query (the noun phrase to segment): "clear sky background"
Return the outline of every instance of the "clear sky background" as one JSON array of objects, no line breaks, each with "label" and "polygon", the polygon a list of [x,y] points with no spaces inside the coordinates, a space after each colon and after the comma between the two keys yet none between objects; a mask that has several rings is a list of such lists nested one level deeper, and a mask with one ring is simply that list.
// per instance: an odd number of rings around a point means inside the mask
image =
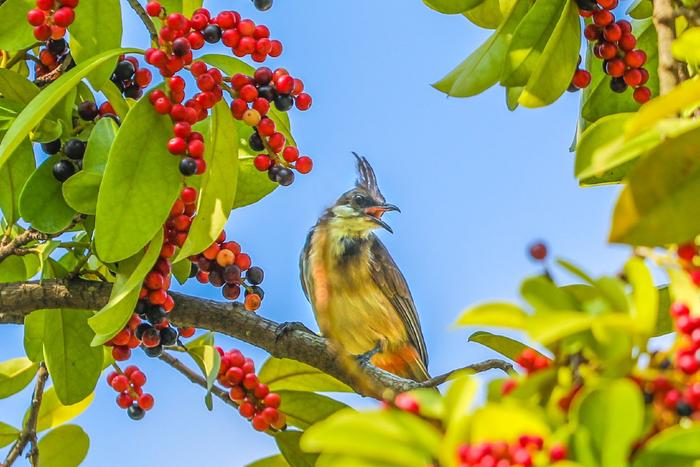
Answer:
[{"label": "clear sky background", "polygon": [[[468,305],[491,299],[516,299],[520,279],[541,269],[526,258],[526,246],[532,239],[545,238],[555,254],[568,258],[595,273],[615,273],[622,264],[627,249],[606,245],[607,228],[617,188],[579,189],[573,175],[573,155],[568,152],[575,130],[579,95],[566,95],[554,105],[540,110],[519,109],[511,113],[506,109],[503,89],[498,87],[471,99],[449,99],[429,86],[474,50],[490,34],[458,16],[446,16],[426,8],[420,0],[355,0],[351,2],[308,0],[276,0],[272,11],[257,13],[249,0],[204,2],[211,10],[234,9],[271,28],[273,37],[284,41],[284,55],[271,63],[302,77],[315,102],[309,113],[292,112],[292,128],[301,151],[314,157],[315,170],[255,205],[233,212],[227,231],[266,270],[265,299],[260,314],[277,321],[302,321],[317,328],[298,281],[298,257],[307,233],[321,211],[354,183],[353,150],[365,155],[373,165],[386,200],[401,207],[402,214],[391,213],[386,217],[396,234],[379,233],[406,276],[420,313],[434,375],[494,355],[477,344],[467,344],[468,331],[450,329],[456,315]],[[276,452],[271,438],[256,432],[236,413],[219,402],[210,414],[203,405],[203,392],[157,360],[149,360],[138,351],[133,361],[143,367],[149,379],[145,389],[156,396],[155,408],[140,422],[131,421],[114,403],[115,393],[101,380],[93,406],[76,420],[91,436],[91,448],[84,465],[108,467],[121,465],[238,466]],[[4,325],[0,330],[0,359],[21,356],[22,328]],[[28,394],[0,401],[0,420],[17,426],[30,398]],[[125,7],[125,45],[146,48],[148,39],[135,15]],[[218,341],[224,348],[238,347],[262,365],[265,353],[224,337]],[[196,283],[181,288],[184,292],[219,299],[219,290]]]}]

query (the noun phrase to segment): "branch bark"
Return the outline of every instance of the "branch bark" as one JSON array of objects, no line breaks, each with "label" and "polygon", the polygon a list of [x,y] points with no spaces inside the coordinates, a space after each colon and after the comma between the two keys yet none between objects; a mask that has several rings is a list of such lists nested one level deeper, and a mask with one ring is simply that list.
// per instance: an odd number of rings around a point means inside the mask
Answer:
[{"label": "branch bark", "polygon": [[158,35],[155,27],[151,19],[140,3],[136,0],[127,0],[131,7],[139,17],[145,26],[149,33],[152,43],[157,44],[158,42]]},{"label": "branch bark", "polygon": [[660,94],[663,95],[672,90],[678,83],[678,78],[676,72],[676,63],[672,54],[672,43],[675,37],[675,22],[673,6],[673,0],[653,0],[653,22],[657,32],[658,54],[658,66],[659,86]]},{"label": "branch bark", "polygon": [[[177,326],[201,328],[228,335],[261,348],[275,357],[292,359],[308,364],[340,380],[362,395],[381,398],[387,394],[368,393],[361,382],[357,382],[343,365],[343,359],[331,351],[325,339],[313,333],[296,329],[281,333],[282,325],[245,310],[240,304],[219,302],[171,292],[177,306],[170,312],[169,319]],[[22,324],[26,315],[37,309],[54,308],[100,309],[108,300],[112,285],[104,282],[47,280],[42,282],[34,281],[19,283],[0,284],[0,323]],[[436,386],[447,380],[451,374],[443,375],[423,384],[407,379],[401,378],[368,363],[362,363],[362,368],[366,375],[382,387],[397,393],[420,387]],[[512,367],[497,359],[470,366],[473,371],[480,372],[492,369],[500,369],[506,372]]]},{"label": "branch bark", "polygon": [[37,380],[32,398],[29,415],[18,440],[12,447],[5,460],[2,466],[7,467],[11,466],[22,453],[28,444],[31,444],[31,449],[29,453],[29,458],[32,466],[37,466],[39,462],[39,453],[37,445],[36,427],[46,381],[48,377],[48,372],[43,362],[42,362],[37,373]]}]

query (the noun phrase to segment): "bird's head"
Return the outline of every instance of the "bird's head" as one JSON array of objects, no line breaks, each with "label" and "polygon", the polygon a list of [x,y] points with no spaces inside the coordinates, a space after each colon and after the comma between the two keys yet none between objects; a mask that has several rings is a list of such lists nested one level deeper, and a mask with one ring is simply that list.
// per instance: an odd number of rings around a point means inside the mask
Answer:
[{"label": "bird's head", "polygon": [[381,218],[386,211],[400,211],[398,207],[392,204],[387,204],[379,189],[373,169],[365,158],[353,153],[357,160],[358,177],[354,188],[344,193],[327,212],[326,217],[333,227],[341,230],[344,234],[352,236],[366,236],[373,230],[380,227],[393,233],[393,229]]}]

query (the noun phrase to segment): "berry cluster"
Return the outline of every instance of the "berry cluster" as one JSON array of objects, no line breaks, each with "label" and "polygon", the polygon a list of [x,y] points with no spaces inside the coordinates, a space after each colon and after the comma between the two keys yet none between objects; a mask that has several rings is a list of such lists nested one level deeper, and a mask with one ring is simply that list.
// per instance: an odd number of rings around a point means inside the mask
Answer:
[{"label": "berry cluster", "polygon": [[121,55],[116,67],[111,77],[111,81],[115,84],[123,95],[128,98],[137,99],[143,95],[143,88],[145,88],[152,82],[152,73],[146,68],[140,68],[138,60],[134,57],[126,57]]},{"label": "berry cluster", "polygon": [[[631,22],[624,20],[615,21],[615,15],[610,11],[617,7],[619,0],[577,0],[580,15],[585,18],[592,17],[592,22],[585,27],[584,35],[587,40],[595,43],[593,50],[595,57],[603,60],[603,71],[612,77],[610,84],[611,89],[618,94],[624,92],[628,86],[634,88],[633,97],[640,104],[647,102],[651,97],[651,90],[645,84],[649,78],[649,73],[643,66],[648,58],[644,51],[636,48],[637,40],[632,31]],[[580,73],[577,85],[575,74],[573,84],[577,87],[585,82],[586,87],[590,81],[590,73],[587,82]]]},{"label": "berry cluster", "polygon": [[558,443],[551,445],[548,449],[548,460],[541,459],[540,453],[545,450],[544,439],[536,435],[522,435],[516,442],[510,443],[503,441],[482,442],[477,444],[464,444],[459,447],[457,453],[460,466],[499,467],[517,466],[528,467],[536,465],[550,465],[566,459],[567,455],[567,449],[565,445]]},{"label": "berry cluster", "polygon": [[115,365],[116,371],[110,372],[107,378],[107,382],[118,394],[116,402],[119,407],[126,410],[129,417],[135,420],[139,420],[143,418],[146,411],[150,410],[154,404],[154,399],[152,395],[143,392],[142,388],[146,382],[146,375],[136,367],[132,365],[127,367],[123,372]]},{"label": "berry cluster", "polygon": [[27,14],[27,19],[30,25],[34,26],[33,33],[35,38],[39,41],[43,42],[50,39],[57,40],[61,39],[65,36],[66,28],[72,24],[75,18],[75,10],[80,0],[36,0],[36,8],[30,10]]},{"label": "berry cluster", "polygon": [[691,315],[689,307],[685,304],[681,302],[675,302],[671,305],[670,312],[675,324],[675,326],[679,334],[677,338],[678,343],[676,353],[676,366],[684,373],[691,376],[700,370],[700,317]]},{"label": "berry cluster", "polygon": [[68,139],[63,145],[60,139],[55,140],[49,143],[44,143],[41,145],[42,149],[46,154],[53,155],[58,154],[60,151],[65,158],[64,158],[54,164],[52,171],[55,178],[61,182],[65,181],[82,168],[82,160],[86,151],[87,143],[77,138]]},{"label": "berry cluster", "polygon": [[540,370],[548,368],[550,364],[550,360],[544,356],[538,353],[534,350],[530,348],[525,348],[516,358],[516,363],[524,369],[527,374],[530,374]]},{"label": "berry cluster", "polygon": [[67,58],[69,51],[68,42],[62,38],[57,39],[50,39],[45,42],[39,53],[39,63],[35,63],[35,71],[36,79],[56,69]]},{"label": "berry cluster", "polygon": [[245,289],[244,308],[249,311],[254,311],[259,308],[264,295],[263,289],[259,285],[264,280],[264,271],[259,267],[253,266],[249,255],[241,252],[241,246],[236,241],[226,241],[226,233],[222,231],[216,241],[209,247],[201,253],[190,257],[192,264],[192,272],[200,283],[207,284],[222,288],[222,294],[226,299],[235,300],[240,296],[241,288]]},{"label": "berry cluster", "polygon": [[217,380],[223,386],[229,389],[229,397],[239,405],[239,413],[245,418],[251,421],[253,428],[259,431],[265,431],[270,428],[283,429],[286,425],[286,416],[278,410],[281,403],[279,394],[271,392],[266,384],[260,383],[255,373],[255,366],[253,360],[245,357],[240,351],[235,349],[226,352],[220,347],[216,347],[221,357],[221,362]]}]

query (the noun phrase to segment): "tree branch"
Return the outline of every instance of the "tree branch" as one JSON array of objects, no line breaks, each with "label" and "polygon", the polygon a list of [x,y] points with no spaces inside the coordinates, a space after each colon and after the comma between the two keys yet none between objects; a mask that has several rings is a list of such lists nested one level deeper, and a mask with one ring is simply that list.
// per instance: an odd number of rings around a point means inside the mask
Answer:
[{"label": "tree branch", "polygon": [[151,19],[140,3],[136,0],[127,0],[131,7],[139,17],[145,26],[149,33],[152,43],[157,44],[158,42],[158,34],[154,25]]},{"label": "tree branch", "polygon": [[440,385],[449,380],[450,377],[456,373],[464,371],[470,371],[476,373],[484,372],[493,369],[497,369],[502,370],[505,374],[510,374],[514,372],[513,365],[505,361],[497,359],[490,359],[482,362],[474,363],[458,369],[453,370],[438,376],[432,378],[426,381],[418,383],[418,387],[435,387]]},{"label": "tree branch", "polygon": [[34,241],[47,240],[50,236],[41,232],[30,229],[23,232],[0,246],[0,263],[7,257],[18,253],[21,255],[23,246]]},{"label": "tree branch", "polygon": [[[223,303],[172,292],[176,307],[169,313],[169,319],[177,326],[202,328],[227,335],[261,348],[275,357],[292,359],[308,364],[340,380],[362,395],[380,398],[385,395],[363,390],[364,385],[356,381],[343,364],[343,359],[353,358],[348,355],[340,357],[330,349],[326,340],[316,334],[295,329],[279,333],[282,325],[245,310],[239,303]],[[46,280],[40,283],[36,281],[18,283],[0,284],[0,323],[23,324],[24,317],[36,309],[53,308],[100,309],[108,300],[112,284],[102,282]],[[397,393],[424,386],[425,384],[402,378],[364,362],[361,366],[366,375],[382,387]],[[508,370],[508,364],[497,359],[473,365],[471,369],[478,372],[494,369]],[[431,380],[434,387],[448,378],[449,374]]]},{"label": "tree branch", "polygon": [[672,90],[678,83],[678,78],[676,74],[676,63],[672,54],[672,43],[675,37],[675,22],[672,0],[653,0],[653,22],[657,32],[658,42],[658,70],[660,94],[663,95]]},{"label": "tree branch", "polygon": [[11,466],[24,450],[27,444],[31,444],[32,447],[29,453],[30,462],[32,466],[38,466],[39,454],[37,444],[36,427],[45,384],[48,377],[48,372],[43,362],[42,362],[37,373],[37,380],[32,398],[29,415],[18,440],[13,446],[7,456],[2,466],[7,467]]}]

